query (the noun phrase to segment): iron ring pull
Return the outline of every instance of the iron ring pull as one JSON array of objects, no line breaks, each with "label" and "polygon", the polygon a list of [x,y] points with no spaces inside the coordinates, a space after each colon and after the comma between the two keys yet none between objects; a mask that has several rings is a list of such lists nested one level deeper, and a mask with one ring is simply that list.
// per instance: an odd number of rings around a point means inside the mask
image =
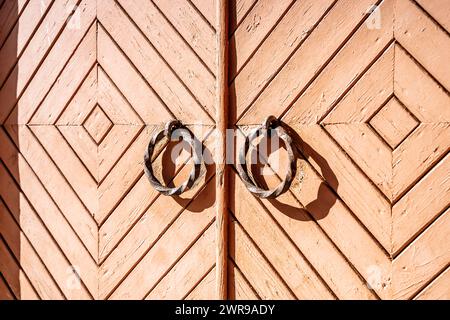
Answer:
[{"label": "iron ring pull", "polygon": [[[249,191],[260,198],[275,198],[287,191],[290,187],[296,172],[296,163],[292,145],[293,143],[291,138],[278,119],[272,116],[268,116],[261,126],[255,129],[246,137],[244,145],[239,154],[237,166],[237,170],[244,184]],[[270,190],[266,190],[260,187],[254,178],[248,174],[248,166],[246,162],[247,153],[248,153],[250,145],[254,140],[262,134],[262,136],[271,135],[271,129],[275,131],[278,137],[284,141],[287,151],[289,164],[285,178],[275,189]]]},{"label": "iron ring pull", "polygon": [[[167,196],[180,195],[195,184],[196,180],[199,176],[201,166],[203,162],[202,151],[202,143],[193,135],[191,131],[178,120],[174,120],[167,123],[164,129],[155,134],[150,141],[144,156],[144,171],[151,185],[159,192]],[[194,165],[190,173],[189,178],[180,185],[172,188],[162,185],[160,181],[154,175],[152,164],[152,157],[156,144],[164,138],[171,140],[173,138],[178,138],[180,137],[189,144],[192,150],[192,159]]]}]

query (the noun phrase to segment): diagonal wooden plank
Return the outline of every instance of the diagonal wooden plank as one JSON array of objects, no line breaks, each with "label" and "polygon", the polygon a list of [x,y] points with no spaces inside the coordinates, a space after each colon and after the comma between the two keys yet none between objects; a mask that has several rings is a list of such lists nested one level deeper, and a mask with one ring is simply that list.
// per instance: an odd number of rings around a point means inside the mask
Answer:
[{"label": "diagonal wooden plank", "polygon": [[[70,12],[69,8],[73,8],[74,3],[65,0],[57,2],[51,9],[56,8],[52,15],[48,14],[38,30],[40,37],[34,35],[33,40],[34,47],[30,43],[16,67],[19,68],[18,79],[12,83],[9,79],[0,94],[5,90],[12,90],[6,98],[5,103],[5,110],[11,110],[15,103],[17,102],[7,122],[13,124],[17,123],[26,124],[45,95],[76,48],[94,20],[95,16],[94,2],[87,0],[83,0],[76,10],[79,14],[81,23],[79,28],[72,28],[66,27],[59,36],[55,39],[58,30],[52,30],[58,27],[59,23],[65,23]],[[45,58],[32,78],[30,78],[36,68],[39,61],[38,57],[41,51]],[[56,41],[49,52],[47,54],[47,48],[51,45],[53,41]],[[24,92],[18,101],[16,93]],[[27,59],[23,59],[27,53]],[[25,90],[24,89],[26,84],[28,84]],[[55,35],[51,35],[53,31]]]},{"label": "diagonal wooden plank", "polygon": [[156,5],[187,42],[204,62],[212,72],[215,72],[216,64],[215,58],[216,46],[215,34],[214,30],[209,24],[205,22],[197,12],[191,2],[180,0],[174,0],[169,2],[164,0],[152,0]]},{"label": "diagonal wooden plank", "polygon": [[393,270],[392,287],[394,299],[409,299],[436,274],[448,266],[450,259],[450,248],[446,245],[441,245],[450,243],[450,234],[448,231],[450,227],[450,209],[448,209],[430,226],[409,246],[399,255],[393,263]]},{"label": "diagonal wooden plank", "polygon": [[60,74],[40,105],[37,108],[35,113],[28,123],[34,125],[50,124],[54,124],[63,110],[74,95],[94,65],[96,60],[96,28],[94,24],[88,32]]},{"label": "diagonal wooden plank", "polygon": [[[325,16],[300,47],[285,64],[278,64],[274,71],[270,69],[249,83],[253,86],[240,94],[243,98],[237,97],[236,103],[237,115],[241,114],[251,105],[250,109],[243,117],[239,124],[254,124],[257,119],[261,119],[268,114],[280,114],[290,106],[296,98],[314,78],[342,46],[343,42],[352,34],[353,30],[357,27],[368,8],[377,1],[339,1]],[[277,74],[275,70],[279,67],[283,67]],[[255,99],[263,88],[265,89],[255,101]],[[241,89],[235,92],[243,90],[241,86],[236,86]],[[297,22],[298,18],[292,21]],[[273,31],[272,35],[277,34]]]},{"label": "diagonal wooden plank", "polygon": [[[291,0],[283,0],[275,2],[268,0],[259,0],[256,4],[250,11],[236,30],[230,40],[230,49],[232,53],[230,56],[230,73],[229,78],[233,79],[261,43],[265,39],[272,29],[276,27],[278,21],[282,18],[286,11],[291,5],[293,1]],[[278,56],[275,52],[273,56]]]},{"label": "diagonal wooden plank", "polygon": [[[103,26],[147,81],[176,117],[186,123],[199,122],[205,124],[211,123],[211,119],[173,72],[155,50],[115,3],[109,0],[104,0],[99,5],[98,19]],[[112,40],[101,27],[98,34],[99,50],[106,50],[116,46]],[[113,51],[108,54],[116,54]]]},{"label": "diagonal wooden plank", "polygon": [[[9,212],[9,211],[1,201],[0,203],[0,232],[6,243],[14,255],[16,260],[20,262],[21,267],[35,289],[38,295],[43,299],[51,299],[55,300],[64,299],[64,296],[34,249]],[[19,221],[21,219],[19,215]]]},{"label": "diagonal wooden plank", "polygon": [[20,0],[16,1],[5,1],[0,9],[0,47],[2,46],[8,35],[11,31],[23,10],[26,7],[28,0]]},{"label": "diagonal wooden plank", "polygon": [[393,0],[382,1],[379,10],[383,13],[382,17],[381,28],[377,29],[369,29],[367,24],[362,24],[349,40],[299,98],[291,107],[285,117],[285,121],[289,123],[316,123],[324,117],[330,109],[367,69],[387,48],[393,38],[392,26],[393,8]]},{"label": "diagonal wooden plank", "polygon": [[443,2],[440,0],[415,0],[421,7],[425,9],[427,13],[431,15],[446,31],[450,33],[450,7],[447,5],[443,5]]},{"label": "diagonal wooden plank", "polygon": [[205,1],[201,0],[190,0],[193,4],[201,13],[206,19],[213,28],[216,24],[216,9],[215,11],[216,5],[216,0]]},{"label": "diagonal wooden plank", "polygon": [[420,124],[405,141],[400,144],[393,152],[393,183],[392,188],[393,196],[396,200],[404,193],[406,189],[416,181],[435,163],[445,154],[450,150],[450,123],[438,123],[436,124]]},{"label": "diagonal wooden plank", "polygon": [[245,278],[241,271],[237,268],[235,264],[229,258],[228,265],[228,291],[230,300],[259,300],[259,297]]},{"label": "diagonal wooden plank", "polygon": [[296,299],[292,293],[286,286],[280,277],[259,251],[255,245],[236,220],[230,220],[229,225],[230,240],[229,247],[229,253],[234,262],[252,285],[255,290],[262,299]]},{"label": "diagonal wooden plank", "polygon": [[[12,10],[21,8],[13,8],[14,3],[18,6],[17,1],[9,1],[8,6],[11,10],[7,18],[0,15],[0,21],[3,17],[5,19],[4,23],[8,24],[16,18],[17,20],[12,30],[10,30],[9,35],[4,43],[3,41],[8,33],[9,30],[7,25],[1,26],[0,28],[6,28],[0,31],[0,87],[4,82],[25,48],[33,33],[46,13],[48,8],[52,5],[52,1],[48,0],[41,1],[28,1],[28,4],[24,8],[23,12],[19,13]],[[18,5],[23,6],[24,1]]]},{"label": "diagonal wooden plank", "polygon": [[[146,2],[138,1],[128,1],[120,0],[119,2],[154,47],[180,78],[211,116],[215,114],[214,98],[215,96],[215,81],[214,76],[203,64],[184,40],[161,14],[156,6],[150,1]],[[200,1],[206,6],[213,5],[215,1]],[[215,6],[210,13],[215,15]]]},{"label": "diagonal wooden plank", "polygon": [[214,300],[215,298],[215,282],[216,284],[215,277],[216,271],[214,267],[206,276],[194,289],[185,299],[188,300]]},{"label": "diagonal wooden plank", "polygon": [[15,300],[14,294],[11,292],[1,272],[0,273],[0,300],[5,301],[11,300]]},{"label": "diagonal wooden plank", "polygon": [[395,45],[395,52],[394,93],[419,120],[424,123],[450,122],[450,96],[439,84],[434,81],[426,71],[419,67],[415,61],[408,54],[404,49],[397,45]]},{"label": "diagonal wooden plank", "polygon": [[21,268],[14,259],[7,247],[2,238],[0,238],[0,273],[4,278],[13,292],[15,297],[22,300],[38,300],[40,299],[38,295],[35,291],[29,280],[26,275]]},{"label": "diagonal wooden plank", "polygon": [[150,292],[145,299],[159,299],[180,300],[195,287],[195,285],[213,268],[215,261],[215,227],[213,223],[178,262]]},{"label": "diagonal wooden plank", "polygon": [[450,300],[450,267],[449,267],[431,283],[417,296],[413,299],[422,300]]},{"label": "diagonal wooden plank", "polygon": [[[188,207],[175,221],[150,250],[115,290],[110,298],[113,299],[121,299],[140,298],[145,297],[158,280],[179,258],[196,240],[197,237],[211,224],[214,219],[214,207],[210,207],[199,212],[195,213]],[[210,187],[214,184],[208,184],[197,198],[203,201],[210,199],[214,196],[214,188]],[[132,293],[128,289],[129,287],[137,288]],[[148,273],[149,268],[152,268],[152,274]],[[214,183],[214,179],[210,180]]]},{"label": "diagonal wooden plank", "polygon": [[300,148],[313,167],[325,177],[331,187],[339,196],[365,226],[388,251],[391,246],[390,234],[391,214],[391,204],[383,197],[381,193],[351,161],[349,157],[332,141],[326,133],[319,125],[309,126],[298,125],[292,127],[301,138]]},{"label": "diagonal wooden plank", "polygon": [[[450,59],[450,38],[448,34],[440,28],[410,0],[397,1],[395,8],[396,14],[394,34],[396,39],[415,59],[445,87],[447,91],[450,91],[450,74],[447,68],[443,67]],[[430,48],[434,48],[435,54],[430,54]]]},{"label": "diagonal wooden plank", "polygon": [[440,162],[403,197],[394,205],[392,210],[393,222],[392,227],[393,241],[393,250],[396,252],[410,239],[420,230],[422,230],[425,226],[448,206],[448,201],[450,198],[450,177],[447,172],[450,172],[450,157],[448,154]]},{"label": "diagonal wooden plank", "polygon": [[[17,172],[11,172],[14,176],[15,181],[20,183],[21,189],[28,199],[28,200],[38,214],[40,218],[61,248],[65,255],[72,265],[78,266],[82,270],[80,275],[79,275],[92,294],[92,296],[96,296],[97,284],[97,267],[95,262],[88,252],[59,209],[53,201],[25,159],[12,144],[7,138],[5,133],[2,129],[0,136],[0,140],[2,147],[2,151],[1,158],[7,167],[13,168],[17,166]],[[78,289],[78,294],[88,294]],[[21,128],[19,131],[30,129]],[[17,137],[17,133],[12,135]]]},{"label": "diagonal wooden plank", "polygon": [[94,141],[90,137],[86,130],[81,126],[58,126],[58,129],[64,138],[79,158],[83,164],[94,178],[98,177],[97,147]]},{"label": "diagonal wooden plank", "polygon": [[91,70],[65,109],[57,120],[56,125],[61,126],[81,126],[86,118],[90,113],[97,103],[97,68],[93,67]]},{"label": "diagonal wooden plank", "polygon": [[349,91],[345,96],[327,116],[322,123],[327,124],[358,123],[364,123],[368,121],[393,93],[394,69],[394,60],[396,47],[391,46],[369,69],[353,87]]},{"label": "diagonal wooden plank", "polygon": [[[40,258],[43,262],[51,275],[56,282],[66,298],[71,299],[88,299],[91,297],[84,287],[78,288],[66,286],[68,277],[72,275],[71,270],[71,265],[60,248],[27,200],[14,183],[10,177],[4,174],[5,172],[2,165],[2,170],[0,170],[0,177],[2,186],[7,186],[14,192],[5,193],[4,191],[1,195],[12,214],[20,225],[21,229],[36,251]],[[46,281],[42,286],[50,286],[51,282]],[[18,199],[11,199],[11,195],[15,195]]]},{"label": "diagonal wooden plank", "polygon": [[113,123],[117,125],[143,125],[142,121],[131,106],[106,73],[101,67],[98,67],[98,89],[98,103],[101,105],[102,109]]},{"label": "diagonal wooden plank", "polygon": [[[52,126],[30,126],[31,130],[61,173],[89,211],[84,217],[83,222],[89,215],[94,216],[98,213],[97,187],[97,183],[71,148],[56,127]],[[25,141],[32,139],[26,137],[27,130],[23,129]],[[91,232],[96,232],[96,228],[92,226]],[[47,162],[37,161],[42,165]]]},{"label": "diagonal wooden plank", "polygon": [[[320,277],[297,248],[267,213],[264,213],[258,202],[252,197],[243,196],[245,201],[238,201],[231,199],[231,206],[234,213],[239,222],[271,264],[276,269],[280,276],[291,289],[298,299],[333,299],[333,295]],[[234,194],[244,195],[248,193],[244,186],[240,181],[236,181],[235,186]]]}]

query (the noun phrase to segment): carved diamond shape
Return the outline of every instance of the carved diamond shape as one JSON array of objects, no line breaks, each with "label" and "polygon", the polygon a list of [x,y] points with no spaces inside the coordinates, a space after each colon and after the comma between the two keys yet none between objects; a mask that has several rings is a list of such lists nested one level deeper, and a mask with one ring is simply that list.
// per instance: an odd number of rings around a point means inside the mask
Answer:
[{"label": "carved diamond shape", "polygon": [[405,109],[395,97],[394,97],[371,119],[370,124],[390,146],[394,149],[416,128],[419,122]]},{"label": "carved diamond shape", "polygon": [[112,126],[113,124],[106,114],[105,114],[101,108],[97,105],[89,115],[84,122],[83,125],[89,134],[98,145],[103,139]]}]

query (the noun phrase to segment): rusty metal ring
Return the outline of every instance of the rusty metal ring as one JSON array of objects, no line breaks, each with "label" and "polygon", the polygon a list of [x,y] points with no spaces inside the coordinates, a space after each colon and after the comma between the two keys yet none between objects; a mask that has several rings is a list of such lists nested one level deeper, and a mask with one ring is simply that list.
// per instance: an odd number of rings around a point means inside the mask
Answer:
[{"label": "rusty metal ring", "polygon": [[[296,172],[296,163],[292,143],[292,139],[283,127],[279,120],[272,116],[266,118],[262,125],[250,132],[250,134],[246,137],[244,145],[239,154],[237,166],[237,170],[247,189],[255,195],[261,198],[275,198],[287,191],[290,187]],[[258,137],[272,134],[274,131],[278,137],[284,141],[288,155],[289,165],[285,178],[275,189],[269,190],[265,190],[259,186],[255,179],[251,178],[248,172],[248,166],[246,162],[247,154],[251,143]]]},{"label": "rusty metal ring", "polygon": [[[176,195],[180,195],[195,184],[196,180],[199,176],[201,166],[203,162],[202,151],[202,143],[198,140],[186,126],[182,125],[180,121],[175,120],[167,123],[164,129],[155,134],[150,141],[144,156],[144,171],[150,183],[156,190],[165,195],[169,196]],[[192,158],[194,166],[190,173],[189,178],[180,185],[172,188],[162,185],[158,179],[154,176],[152,164],[152,157],[156,144],[164,138],[171,140],[181,138],[189,144],[192,150]]]}]

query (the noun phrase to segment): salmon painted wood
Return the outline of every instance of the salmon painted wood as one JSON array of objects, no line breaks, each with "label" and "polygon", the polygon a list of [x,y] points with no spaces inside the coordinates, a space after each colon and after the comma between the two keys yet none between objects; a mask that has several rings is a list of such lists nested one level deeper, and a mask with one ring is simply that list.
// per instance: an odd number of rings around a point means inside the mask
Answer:
[{"label": "salmon painted wood", "polygon": [[[0,0],[0,299],[450,299],[450,0],[103,0]],[[275,198],[260,198],[249,191],[237,172],[236,159],[247,135],[271,115],[279,119],[292,140],[294,175],[289,189]],[[165,196],[152,188],[144,172],[144,154],[152,137],[172,120],[179,120],[203,143],[206,160],[193,186],[178,196]],[[163,140],[152,151],[150,162],[156,179],[169,187],[182,185],[193,169],[189,145]],[[264,189],[275,189],[289,172],[291,156],[281,144],[247,171]],[[234,132],[231,152],[224,136],[227,128]]]}]

